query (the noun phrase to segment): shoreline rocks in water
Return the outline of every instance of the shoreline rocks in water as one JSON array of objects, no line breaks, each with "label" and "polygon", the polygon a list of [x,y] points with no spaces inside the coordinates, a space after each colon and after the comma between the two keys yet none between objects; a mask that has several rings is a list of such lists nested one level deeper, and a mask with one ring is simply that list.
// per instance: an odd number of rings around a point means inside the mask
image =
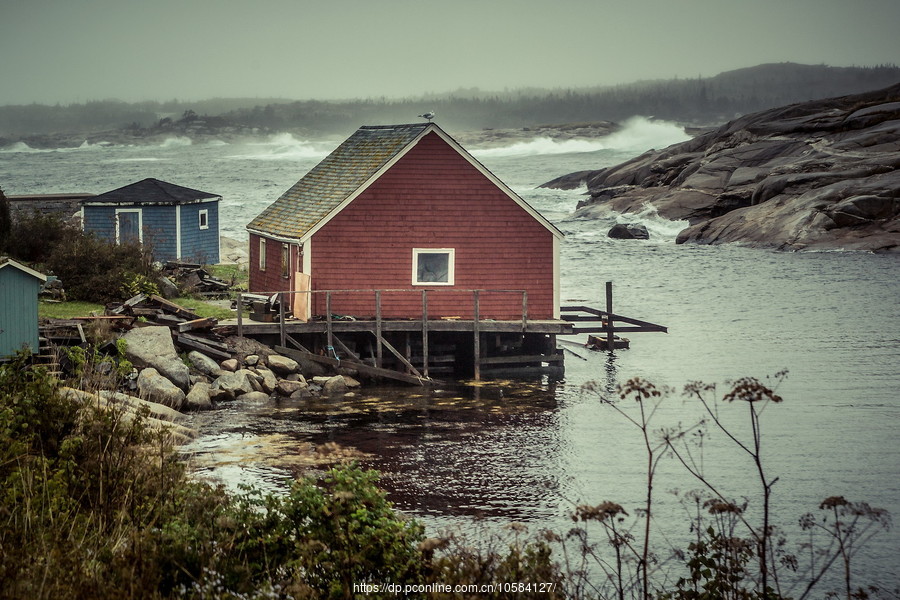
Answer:
[{"label": "shoreline rocks in water", "polygon": [[650,203],[664,218],[689,221],[690,226],[679,234],[677,242],[714,244],[736,242],[752,246],[794,250],[846,249],[879,252],[900,252],[900,84],[880,91],[802,103],[746,115],[685,142],[660,150],[651,150],[627,162],[601,170],[575,172],[545,183],[542,187],[574,189],[586,183],[591,199],[579,203],[575,214],[582,217],[605,217],[612,213],[639,213]]}]

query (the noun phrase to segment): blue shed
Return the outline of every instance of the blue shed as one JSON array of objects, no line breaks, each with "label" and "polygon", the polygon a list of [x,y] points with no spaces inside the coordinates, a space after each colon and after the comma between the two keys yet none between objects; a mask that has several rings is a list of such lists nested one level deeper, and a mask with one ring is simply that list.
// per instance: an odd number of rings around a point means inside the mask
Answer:
[{"label": "blue shed", "polygon": [[152,178],[149,178],[81,201],[83,230],[93,232],[100,237],[118,243],[138,243],[150,246],[154,260],[162,262],[169,260],[182,260],[214,265],[219,262],[219,207],[221,196],[172,184]]},{"label": "blue shed", "polygon": [[35,352],[39,347],[38,312],[38,295],[41,285],[47,280],[45,276],[11,259],[0,257],[0,359],[11,356],[25,346]]}]

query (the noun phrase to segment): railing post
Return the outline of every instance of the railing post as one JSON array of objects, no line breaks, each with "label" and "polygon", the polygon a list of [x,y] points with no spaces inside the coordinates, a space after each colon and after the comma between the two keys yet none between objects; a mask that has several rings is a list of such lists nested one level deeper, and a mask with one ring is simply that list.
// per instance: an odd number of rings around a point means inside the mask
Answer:
[{"label": "railing post", "polygon": [[328,346],[327,350],[333,349],[333,337],[332,322],[331,299],[331,290],[326,291],[326,324],[327,346]]},{"label": "railing post", "polygon": [[241,292],[238,292],[237,297],[237,334],[239,338],[243,338],[242,325],[242,296]]},{"label": "railing post", "polygon": [[479,290],[474,290],[473,293],[474,298],[473,315],[473,334],[474,372],[474,380],[480,380],[480,372],[481,356],[480,358],[481,348],[479,318],[480,309]]},{"label": "railing post", "polygon": [[280,345],[285,348],[286,344],[285,319],[284,292],[279,292],[279,318],[280,328],[279,326],[280,334]]},{"label": "railing post", "polygon": [[528,305],[527,290],[523,290],[522,295],[522,333],[525,334],[527,329],[528,313]]},{"label": "railing post", "polygon": [[377,341],[376,348],[376,366],[381,369],[383,364],[382,333],[382,315],[381,294],[381,290],[376,290],[375,294],[376,308],[376,337]]}]

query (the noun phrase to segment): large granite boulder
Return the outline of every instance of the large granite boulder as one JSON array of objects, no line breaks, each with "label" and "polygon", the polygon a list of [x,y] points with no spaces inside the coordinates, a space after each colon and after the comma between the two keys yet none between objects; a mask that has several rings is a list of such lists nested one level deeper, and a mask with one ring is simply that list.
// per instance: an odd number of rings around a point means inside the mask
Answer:
[{"label": "large granite boulder", "polygon": [[900,251],[900,84],[880,91],[797,104],[747,115],[685,142],[660,150],[652,150],[624,163],[596,171],[579,171],[548,182],[543,186],[570,189],[586,184],[591,197],[577,206],[576,216],[601,218],[644,212],[650,204],[665,218],[688,221],[689,227],[680,233],[677,242],[717,243],[738,242],[749,245],[785,249],[846,249],[876,251]]},{"label": "large granite boulder", "polygon": [[152,326],[132,329],[123,336],[126,342],[125,356],[138,368],[152,367],[183,391],[188,391],[190,384],[190,373],[188,368],[178,355],[173,342],[169,328],[164,326]]},{"label": "large granite boulder", "polygon": [[140,371],[137,380],[137,388],[141,397],[152,402],[158,403],[176,410],[181,410],[185,401],[185,393],[167,378],[161,374],[155,368],[149,367]]}]

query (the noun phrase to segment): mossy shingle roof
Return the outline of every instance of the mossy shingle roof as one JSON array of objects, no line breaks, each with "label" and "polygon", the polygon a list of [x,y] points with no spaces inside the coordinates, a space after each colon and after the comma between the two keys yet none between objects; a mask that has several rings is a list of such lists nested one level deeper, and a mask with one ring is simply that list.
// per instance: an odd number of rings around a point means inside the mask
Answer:
[{"label": "mossy shingle roof", "polygon": [[428,123],[386,126],[365,126],[360,128],[274,202],[247,225],[248,230],[290,239],[300,239],[351,196],[428,128],[434,126]]}]

